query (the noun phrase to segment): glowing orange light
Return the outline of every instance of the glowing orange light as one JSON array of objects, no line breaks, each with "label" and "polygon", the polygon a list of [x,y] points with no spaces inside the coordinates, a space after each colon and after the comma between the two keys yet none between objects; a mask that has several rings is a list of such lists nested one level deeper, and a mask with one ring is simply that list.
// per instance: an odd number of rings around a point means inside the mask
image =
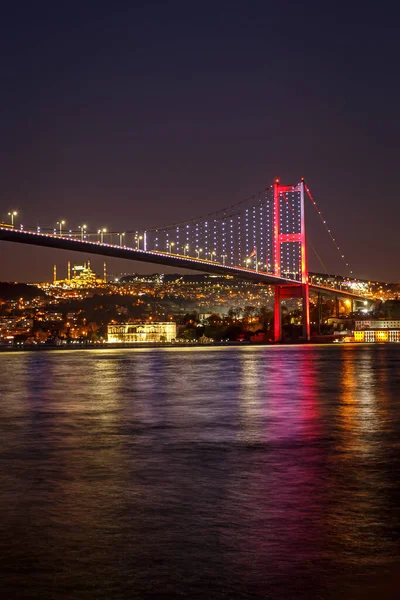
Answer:
[{"label": "glowing orange light", "polygon": [[388,331],[377,331],[376,334],[376,341],[381,342],[387,342],[388,340]]}]

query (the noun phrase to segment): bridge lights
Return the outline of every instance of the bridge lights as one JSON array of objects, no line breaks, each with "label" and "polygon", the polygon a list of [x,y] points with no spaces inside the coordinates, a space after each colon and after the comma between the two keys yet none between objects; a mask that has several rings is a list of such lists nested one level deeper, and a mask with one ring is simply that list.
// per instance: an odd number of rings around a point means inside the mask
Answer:
[{"label": "bridge lights", "polygon": [[210,256],[210,261],[215,261],[216,252],[215,251],[211,251],[209,252]]},{"label": "bridge lights", "polygon": [[85,225],[79,226],[79,228],[81,232],[81,241],[83,241],[83,240],[86,235],[87,229],[87,225],[83,224]]},{"label": "bridge lights", "polygon": [[104,234],[107,233],[107,229],[105,228],[101,228],[103,229],[99,229],[97,233],[100,235],[100,243],[103,244],[104,242]]},{"label": "bridge lights", "polygon": [[62,236],[62,228],[64,224],[65,226],[66,222],[65,220],[61,220],[57,222],[57,224],[59,227],[59,235]]},{"label": "bridge lights", "polygon": [[12,217],[11,218],[11,226],[14,227],[14,217],[18,215],[18,212],[14,210],[15,211],[8,212],[8,216]]},{"label": "bridge lights", "polygon": [[189,249],[189,244],[186,244],[184,247],[184,256],[187,256],[187,253]]},{"label": "bridge lights", "polygon": [[143,236],[141,236],[135,235],[135,241],[136,249],[140,249],[140,240],[144,239],[143,238]]},{"label": "bridge lights", "polygon": [[168,250],[171,255],[172,253],[172,249],[175,244],[174,242],[168,242]]},{"label": "bridge lights", "polygon": [[197,253],[197,259],[201,258],[200,257],[200,253],[204,252],[203,251],[203,249],[201,248],[198,249],[197,248],[195,252]]},{"label": "bridge lights", "polygon": [[225,261],[227,257],[227,256],[228,255],[225,254],[221,255],[223,266],[225,266]]}]

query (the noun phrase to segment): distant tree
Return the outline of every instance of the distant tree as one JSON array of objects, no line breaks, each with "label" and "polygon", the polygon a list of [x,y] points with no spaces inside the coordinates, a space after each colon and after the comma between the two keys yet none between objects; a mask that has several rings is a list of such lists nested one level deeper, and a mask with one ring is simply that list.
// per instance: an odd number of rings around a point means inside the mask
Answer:
[{"label": "distant tree", "polygon": [[209,325],[205,327],[204,332],[205,337],[212,339],[216,341],[220,341],[223,337],[223,334],[225,330],[226,329],[222,327],[217,325]]},{"label": "distant tree", "polygon": [[244,307],[243,314],[243,319],[248,320],[252,318],[257,315],[257,309],[253,306],[247,305]]},{"label": "distant tree", "polygon": [[222,323],[222,318],[217,314],[212,314],[208,317],[207,321],[209,326],[220,326]]},{"label": "distant tree", "polygon": [[244,329],[242,324],[240,323],[236,323],[232,325],[227,327],[224,332],[224,337],[225,339],[229,339],[231,341],[237,341],[240,336],[244,333]]},{"label": "distant tree", "polygon": [[240,312],[239,311],[238,309],[234,308],[231,307],[228,312],[228,317],[233,321],[237,320],[239,317]]},{"label": "distant tree", "polygon": [[262,306],[257,310],[257,315],[259,319],[260,324],[263,330],[267,330],[271,328],[273,316],[273,312],[271,308],[266,306]]},{"label": "distant tree", "polygon": [[196,339],[196,329],[191,327],[186,329],[181,333],[181,337],[186,340],[189,341],[191,341]]},{"label": "distant tree", "polygon": [[198,323],[198,313],[195,311],[194,311],[190,313],[186,313],[184,317],[183,318],[183,322],[184,324],[193,323]]}]

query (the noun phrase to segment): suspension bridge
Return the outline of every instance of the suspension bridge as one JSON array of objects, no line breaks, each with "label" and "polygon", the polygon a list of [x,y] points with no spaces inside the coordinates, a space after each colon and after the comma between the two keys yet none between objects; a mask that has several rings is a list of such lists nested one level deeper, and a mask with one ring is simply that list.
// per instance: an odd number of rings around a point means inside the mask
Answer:
[{"label": "suspension bridge", "polygon": [[165,226],[121,232],[109,232],[104,229],[90,231],[83,225],[76,231],[63,229],[65,222],[60,220],[56,229],[15,227],[12,212],[12,225],[0,225],[0,240],[75,251],[126,259],[237,277],[257,283],[275,286],[274,313],[274,339],[279,342],[282,338],[281,299],[297,298],[302,300],[303,339],[310,340],[309,291],[318,292],[318,299],[327,294],[350,298],[354,302],[366,300],[363,296],[347,291],[309,283],[305,213],[305,196],[307,195],[317,211],[332,241],[336,243],[304,179],[294,185],[282,185],[279,180],[250,198],[198,218]]}]

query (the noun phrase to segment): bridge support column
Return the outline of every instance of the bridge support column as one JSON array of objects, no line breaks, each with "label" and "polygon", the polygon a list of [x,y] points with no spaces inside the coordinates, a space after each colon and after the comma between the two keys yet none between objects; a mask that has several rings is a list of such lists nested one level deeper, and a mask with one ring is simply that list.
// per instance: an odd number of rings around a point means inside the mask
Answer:
[{"label": "bridge support column", "polygon": [[274,341],[278,342],[282,341],[282,330],[281,307],[281,302],[282,298],[290,299],[293,298],[302,298],[302,316],[303,338],[306,342],[310,340],[310,327],[309,304],[309,286],[307,282],[306,284],[295,285],[275,285],[274,308]]},{"label": "bridge support column", "polygon": [[303,336],[304,340],[309,341],[310,339],[310,324],[309,301],[309,284],[307,283],[301,286],[302,290],[302,316],[303,332]]},{"label": "bridge support column", "polygon": [[282,339],[281,312],[281,299],[280,286],[275,284],[274,293],[274,342],[280,342]]}]

